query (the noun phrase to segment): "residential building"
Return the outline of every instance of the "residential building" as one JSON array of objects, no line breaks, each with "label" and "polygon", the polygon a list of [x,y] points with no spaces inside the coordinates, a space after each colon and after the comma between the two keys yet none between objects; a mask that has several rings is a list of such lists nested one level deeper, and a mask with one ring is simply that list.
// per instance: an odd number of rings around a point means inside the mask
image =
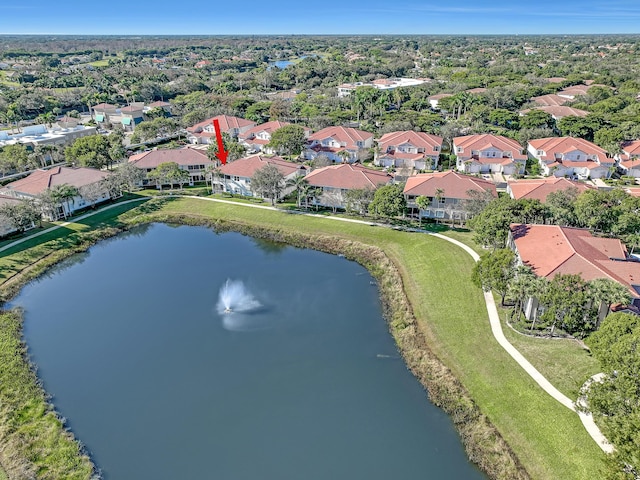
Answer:
[{"label": "residential building", "polygon": [[[238,139],[240,143],[244,145],[249,153],[264,152],[268,154],[274,154],[276,152],[269,148],[267,146],[271,140],[272,133],[286,125],[291,125],[287,122],[275,121],[271,121],[257,125],[247,130],[240,134]],[[311,133],[311,129],[304,127],[306,137],[308,138]]]},{"label": "residential building", "polygon": [[398,168],[408,167],[416,170],[437,169],[439,156],[442,149],[442,137],[421,132],[409,131],[398,131],[388,133],[384,135],[377,141],[378,149],[374,158],[374,163],[380,166]]},{"label": "residential building", "polygon": [[580,182],[570,180],[563,177],[549,177],[540,179],[531,179],[509,180],[507,183],[507,193],[514,199],[535,199],[544,203],[550,193],[572,189],[575,189],[578,194],[596,187]]},{"label": "residential building", "polygon": [[[550,279],[559,274],[576,274],[586,281],[603,278],[617,282],[627,288],[632,298],[632,304],[636,307],[640,307],[640,263],[628,255],[626,248],[619,239],[595,237],[586,229],[545,225],[511,224],[507,245],[515,252],[519,264],[529,266],[537,276]],[[530,298],[525,309],[526,318],[531,318],[538,309],[539,305],[537,298]]]},{"label": "residential building", "polygon": [[77,139],[86,136],[96,134],[96,127],[91,126],[77,125],[74,127],[65,127],[55,126],[49,129],[44,125],[34,125],[32,126],[24,127],[20,133],[12,134],[6,131],[0,131],[0,147],[19,143],[32,147],[46,145],[66,145],[71,143]]},{"label": "residential building", "polygon": [[589,112],[582,110],[566,106],[541,106],[535,107],[531,109],[522,110],[520,113],[522,116],[531,110],[540,110],[550,114],[552,118],[558,121],[567,116],[572,116],[583,117],[587,116]]},{"label": "residential building", "polygon": [[350,95],[356,88],[366,86],[373,87],[382,90],[388,90],[403,87],[407,87],[419,85],[428,81],[424,79],[404,78],[390,78],[386,79],[377,79],[371,82],[363,82],[345,83],[337,86],[338,93],[338,97],[344,97]]},{"label": "residential building", "polygon": [[635,177],[636,178],[640,178],[640,140],[637,140],[623,144],[620,153],[615,156],[618,161],[618,169],[622,175]]},{"label": "residential building", "polygon": [[[179,168],[183,170],[188,171],[190,176],[189,185],[193,185],[198,182],[204,182],[206,167],[214,163],[207,155],[206,151],[194,148],[185,147],[177,149],[159,149],[132,155],[128,161],[135,166],[145,171],[147,174],[158,167],[161,163],[173,162],[178,164]],[[141,184],[141,186],[155,185],[155,181],[146,179]]]},{"label": "residential building", "polygon": [[320,206],[345,209],[345,195],[347,191],[358,189],[369,189],[374,190],[378,187],[392,182],[393,176],[385,172],[364,167],[358,164],[340,164],[319,168],[307,174],[306,179],[308,184],[313,187],[320,189],[320,194],[313,197],[311,204]]},{"label": "residential building", "polygon": [[118,107],[116,105],[105,103],[101,103],[91,107],[92,114],[95,121],[99,124],[107,124],[112,123],[110,118],[113,114],[115,116],[117,115],[116,111]]},{"label": "residential building", "polygon": [[447,93],[439,93],[441,94],[437,94],[429,96],[428,99],[432,109],[437,110],[439,107],[439,101],[443,99],[444,98],[453,96],[453,94]]},{"label": "residential building", "polygon": [[353,163],[359,159],[359,154],[368,150],[373,146],[373,134],[368,132],[348,127],[335,126],[325,128],[309,136],[306,148],[303,154],[304,158],[310,160],[321,154],[326,155],[332,162],[344,162]]},{"label": "residential building", "polygon": [[93,204],[109,200],[111,196],[107,188],[103,188],[100,196],[93,202],[87,201],[82,195],[83,188],[102,182],[110,173],[91,168],[83,167],[74,168],[59,166],[46,170],[40,169],[33,172],[26,177],[10,183],[0,189],[0,195],[22,199],[34,199],[47,190],[60,185],[67,185],[77,188],[80,194],[60,204],[56,212],[52,212],[49,218],[53,220],[67,216],[78,210],[89,207]]},{"label": "residential building", "polygon": [[[301,164],[286,161],[280,157],[269,157],[257,154],[226,163],[219,168],[220,173],[213,183],[221,190],[228,193],[253,197],[260,197],[260,194],[252,189],[251,180],[256,171],[268,165],[273,165],[281,172],[284,177],[285,181],[301,175],[306,175],[306,167]],[[282,198],[292,191],[292,187],[288,187],[283,190],[280,198]]]},{"label": "residential building", "polygon": [[610,178],[612,168],[615,164],[615,160],[609,157],[606,151],[591,142],[580,138],[568,137],[549,137],[529,141],[527,150],[530,157],[538,161],[545,175],[573,177],[582,180],[587,179]]},{"label": "residential building", "polygon": [[540,106],[561,106],[565,104],[570,101],[568,98],[560,96],[556,94],[541,95],[543,96],[532,97],[531,100],[535,103]]},{"label": "residential building", "polygon": [[93,113],[93,117],[98,125],[110,126],[121,125],[126,131],[133,131],[136,125],[144,120],[143,110],[144,106],[144,102],[134,102],[124,107],[119,107],[115,105],[104,103],[99,104],[92,107]]},{"label": "residential building", "polygon": [[133,131],[136,125],[144,121],[144,102],[136,102],[121,108],[116,111],[119,113],[119,118],[115,120],[112,115],[112,121],[117,120],[121,123],[125,131]]},{"label": "residential building", "polygon": [[486,134],[455,137],[453,141],[453,151],[456,155],[456,170],[466,173],[500,173],[508,175],[523,174],[525,170],[527,156],[522,153],[522,148],[518,142],[506,137]]},{"label": "residential building", "polygon": [[[493,197],[498,197],[495,184],[481,178],[457,173],[453,171],[445,172],[439,172],[420,174],[410,177],[405,184],[404,193],[407,203],[412,215],[419,217],[465,221],[468,217],[465,202],[472,199],[473,192],[481,193],[488,192]],[[420,196],[427,197],[430,203],[429,208],[422,210],[418,207],[415,199]]]},{"label": "residential building", "polygon": [[223,115],[219,115],[211,118],[187,128],[187,140],[193,144],[208,144],[215,143],[216,139],[216,135],[214,125],[214,120],[218,121],[221,133],[226,133],[232,137],[236,138],[248,130],[256,126],[256,122],[251,121],[238,117]]}]

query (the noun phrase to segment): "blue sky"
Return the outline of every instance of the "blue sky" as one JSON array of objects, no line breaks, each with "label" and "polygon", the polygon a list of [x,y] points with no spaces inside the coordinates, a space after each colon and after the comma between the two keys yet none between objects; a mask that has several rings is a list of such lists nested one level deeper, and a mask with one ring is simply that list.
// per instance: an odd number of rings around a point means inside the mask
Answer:
[{"label": "blue sky", "polygon": [[574,34],[605,33],[640,33],[640,0],[568,0],[560,1],[540,0],[448,1],[383,0],[267,1],[193,1],[185,3],[165,0],[112,0],[107,2],[70,0],[55,2],[48,0],[30,0],[21,2],[2,0],[0,7],[0,33],[99,34],[321,34],[532,34],[561,33]]}]

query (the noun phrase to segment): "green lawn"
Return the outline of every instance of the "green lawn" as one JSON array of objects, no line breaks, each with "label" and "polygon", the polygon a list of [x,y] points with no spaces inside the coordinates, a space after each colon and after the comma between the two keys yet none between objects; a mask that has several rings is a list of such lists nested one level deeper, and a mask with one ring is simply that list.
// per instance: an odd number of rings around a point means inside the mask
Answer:
[{"label": "green lawn", "polygon": [[[257,225],[281,231],[303,231],[308,234],[336,236],[381,247],[400,269],[405,290],[429,345],[462,383],[482,410],[505,438],[533,479],[596,479],[603,464],[604,455],[584,429],[576,414],[563,407],[540,389],[497,343],[492,336],[482,294],[469,280],[473,259],[458,247],[438,238],[419,233],[408,233],[390,229],[303,216],[184,198],[146,202],[142,207],[120,217],[122,221],[132,220],[142,210],[149,218],[166,214],[199,216],[233,221],[240,224]],[[0,254],[0,268],[2,273],[22,270],[32,260],[51,248],[72,245],[79,232],[86,231],[99,224],[106,225],[119,220],[113,218],[117,211],[108,211],[69,227],[63,232],[53,232],[51,238],[33,240],[34,244],[46,240],[49,245],[26,250],[24,245]],[[469,233],[461,231],[446,233],[469,244]],[[540,355],[534,349],[527,355]],[[122,212],[131,207],[121,206]]]},{"label": "green lawn", "polygon": [[599,363],[589,352],[579,340],[558,338],[554,339],[530,337],[516,332],[503,321],[503,329],[506,337],[550,382],[564,394],[574,401],[578,398],[580,388],[588,378],[601,371]]},{"label": "green lawn", "polygon": [[107,59],[104,59],[95,61],[89,63],[89,65],[96,67],[105,67],[109,65],[109,60]]}]

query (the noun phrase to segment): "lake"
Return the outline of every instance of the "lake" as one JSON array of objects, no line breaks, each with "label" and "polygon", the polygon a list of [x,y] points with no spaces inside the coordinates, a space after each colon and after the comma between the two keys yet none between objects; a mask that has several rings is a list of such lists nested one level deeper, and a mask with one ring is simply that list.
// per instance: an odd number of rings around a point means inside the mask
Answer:
[{"label": "lake", "polygon": [[[55,405],[108,480],[171,479],[387,479],[485,479],[467,459],[450,419],[430,403],[422,387],[404,366],[383,318],[376,284],[364,267],[338,256],[261,241],[234,233],[218,234],[206,228],[152,224],[98,244],[84,254],[72,257],[25,287],[11,305],[25,308],[24,336],[40,376]],[[227,285],[232,312],[226,314],[220,296]]]}]

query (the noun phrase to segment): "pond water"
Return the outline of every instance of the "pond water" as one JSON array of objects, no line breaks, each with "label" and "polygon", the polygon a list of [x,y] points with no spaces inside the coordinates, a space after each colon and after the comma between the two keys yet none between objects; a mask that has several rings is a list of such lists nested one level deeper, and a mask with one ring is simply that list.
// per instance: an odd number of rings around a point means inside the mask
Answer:
[{"label": "pond water", "polygon": [[[47,392],[75,435],[82,441],[107,480],[220,478],[225,480],[244,479],[480,479],[485,477],[468,461],[449,418],[430,403],[420,384],[406,369],[383,320],[377,289],[368,272],[357,264],[337,256],[265,242],[233,233],[217,234],[208,229],[153,224],[102,243],[66,261],[26,287],[12,303],[25,309],[25,339]],[[230,302],[233,312],[224,314],[225,302]]]}]

